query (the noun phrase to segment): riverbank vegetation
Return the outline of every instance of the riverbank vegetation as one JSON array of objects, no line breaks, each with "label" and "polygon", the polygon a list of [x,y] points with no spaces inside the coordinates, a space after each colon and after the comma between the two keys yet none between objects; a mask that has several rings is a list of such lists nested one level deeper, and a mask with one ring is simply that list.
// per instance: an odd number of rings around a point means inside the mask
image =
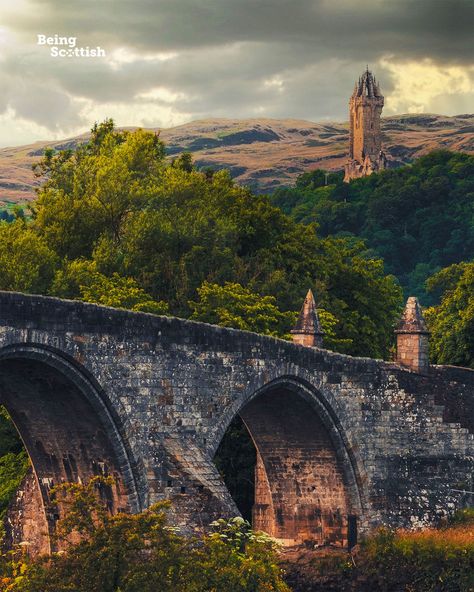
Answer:
[{"label": "riverbank vegetation", "polygon": [[167,524],[168,503],[162,502],[139,514],[109,514],[100,496],[100,489],[110,478],[96,477],[86,484],[62,484],[52,490],[53,500],[63,507],[63,518],[58,522],[55,542],[62,550],[50,556],[30,558],[24,548],[0,555],[0,592],[198,592],[373,592],[469,592],[474,589],[474,510],[459,511],[450,522],[437,528],[415,531],[392,531],[383,529],[366,538],[350,553],[342,550],[298,548],[286,551],[265,534],[252,531],[249,523],[241,518],[215,521],[208,533],[197,536],[183,536]]},{"label": "riverbank vegetation", "polygon": [[219,520],[212,524],[210,534],[192,537],[184,537],[166,523],[167,503],[156,504],[144,512],[133,515],[119,513],[111,517],[97,492],[105,478],[96,477],[86,485],[64,484],[54,489],[52,494],[67,510],[58,526],[56,544],[61,543],[62,551],[51,556],[30,559],[23,550],[4,554],[0,560],[0,592],[9,592],[259,592],[291,592],[282,579],[283,572],[278,562],[277,544],[264,533],[254,533],[244,519]]},{"label": "riverbank vegetation", "polygon": [[471,592],[474,588],[474,509],[457,512],[449,523],[436,528],[413,531],[394,531],[383,529],[368,537],[349,554],[339,551],[318,551],[302,550],[299,555],[292,552],[283,555],[283,563],[287,571],[286,579],[294,592],[389,592]]}]

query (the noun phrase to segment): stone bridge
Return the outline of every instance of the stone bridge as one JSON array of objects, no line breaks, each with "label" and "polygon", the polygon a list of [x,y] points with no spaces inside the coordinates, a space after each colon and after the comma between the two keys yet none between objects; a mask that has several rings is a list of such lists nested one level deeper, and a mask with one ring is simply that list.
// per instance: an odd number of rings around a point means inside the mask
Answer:
[{"label": "stone bridge", "polygon": [[205,527],[216,517],[236,515],[237,508],[212,460],[231,421],[240,414],[257,450],[254,525],[289,544],[308,540],[341,544],[354,543],[356,535],[379,525],[414,527],[433,523],[450,512],[472,501],[474,458],[474,370],[434,366],[422,374],[393,363],[364,358],[356,358],[260,335],[182,320],[51,298],[0,292],[0,401],[8,409],[28,451],[34,469],[35,481],[25,485],[16,503],[22,510],[22,523],[11,536],[42,549],[62,511],[49,500],[50,487],[63,481],[85,481],[97,474],[114,475],[116,485],[100,489],[111,510],[137,512],[162,499],[172,499],[171,520],[185,530]]}]

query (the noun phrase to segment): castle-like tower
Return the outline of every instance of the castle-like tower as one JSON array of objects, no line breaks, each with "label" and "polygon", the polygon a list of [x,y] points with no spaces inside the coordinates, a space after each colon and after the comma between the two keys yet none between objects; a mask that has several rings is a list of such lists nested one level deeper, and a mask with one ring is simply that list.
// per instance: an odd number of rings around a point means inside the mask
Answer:
[{"label": "castle-like tower", "polygon": [[382,150],[381,139],[380,118],[384,103],[384,98],[374,77],[368,67],[355,85],[354,90],[349,102],[350,110],[350,148],[349,159],[345,167],[345,174],[344,181],[348,182],[352,179],[369,175],[373,172],[386,168],[386,157]]}]

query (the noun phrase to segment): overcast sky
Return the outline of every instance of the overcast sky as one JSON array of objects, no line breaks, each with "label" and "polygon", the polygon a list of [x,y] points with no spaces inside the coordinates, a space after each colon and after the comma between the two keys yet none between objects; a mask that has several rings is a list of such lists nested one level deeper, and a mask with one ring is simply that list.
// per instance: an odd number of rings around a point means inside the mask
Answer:
[{"label": "overcast sky", "polygon": [[[14,145],[44,139],[57,139],[87,130],[94,121],[112,116],[118,124],[168,127],[192,120],[213,117],[243,118],[254,117],[297,118],[315,121],[347,119],[347,102],[355,81],[367,63],[379,80],[386,99],[384,113],[428,112],[446,114],[474,113],[474,75],[473,56],[474,0],[0,0],[0,145]],[[38,35],[53,35],[77,37],[77,47],[104,48],[105,58],[51,57],[49,46],[37,44]]]}]

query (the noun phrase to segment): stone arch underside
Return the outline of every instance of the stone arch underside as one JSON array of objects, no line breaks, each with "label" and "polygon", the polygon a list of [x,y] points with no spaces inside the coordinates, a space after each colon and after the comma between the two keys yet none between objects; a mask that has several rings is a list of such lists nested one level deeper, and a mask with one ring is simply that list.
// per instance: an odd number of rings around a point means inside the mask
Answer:
[{"label": "stone arch underside", "polygon": [[50,489],[61,482],[86,482],[95,475],[113,476],[115,482],[113,486],[99,486],[99,492],[112,513],[122,510],[137,510],[130,467],[118,433],[112,421],[101,404],[97,393],[92,393],[86,379],[70,367],[47,352],[19,348],[17,352],[13,349],[0,352],[0,403],[6,407],[22,439],[31,461],[34,477],[27,478],[23,495],[27,498],[22,506],[23,511],[19,531],[10,533],[10,543],[27,542],[32,553],[48,552],[57,548],[52,538],[57,521],[63,513],[63,509],[50,501]]},{"label": "stone arch underside", "polygon": [[264,531],[288,545],[311,541],[315,544],[331,544],[347,546],[354,534],[349,535],[349,522],[352,530],[361,512],[360,501],[354,476],[343,443],[335,437],[336,428],[327,425],[327,421],[312,403],[311,396],[290,385],[278,384],[266,389],[253,398],[239,412],[255,444],[257,455],[255,474],[255,503],[253,509],[253,525],[255,529]]}]

